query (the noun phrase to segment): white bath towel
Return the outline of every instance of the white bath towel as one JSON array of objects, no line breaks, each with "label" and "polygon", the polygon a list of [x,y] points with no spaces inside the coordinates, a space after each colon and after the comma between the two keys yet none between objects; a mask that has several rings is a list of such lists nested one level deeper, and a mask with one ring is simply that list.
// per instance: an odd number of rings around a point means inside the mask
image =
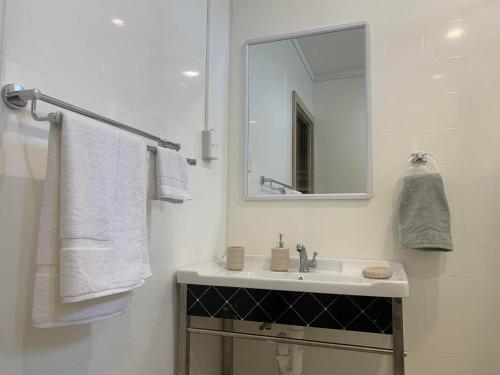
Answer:
[{"label": "white bath towel", "polygon": [[185,156],[178,152],[162,147],[157,147],[156,160],[157,197],[161,200],[169,200],[177,202],[181,202],[192,199],[188,187],[188,165]]},{"label": "white bath towel", "polygon": [[280,187],[273,188],[270,186],[266,184],[262,185],[261,184],[260,191],[263,196],[264,195],[283,195],[284,193],[284,188]]},{"label": "white bath towel", "polygon": [[37,248],[37,255],[32,319],[35,327],[43,328],[81,324],[97,321],[113,317],[125,312],[129,309],[130,293],[123,293],[88,301],[63,305],[60,297],[59,284],[60,222],[60,172],[61,124],[51,124],[49,138],[46,179],[44,189]]},{"label": "white bath towel", "polygon": [[71,303],[129,291],[143,284],[145,279],[151,276],[148,253],[148,242],[146,216],[147,162],[147,147],[142,139],[128,133],[79,116],[66,115],[62,128],[61,165],[61,216],[60,291],[62,303]]},{"label": "white bath towel", "polygon": [[303,193],[297,190],[296,190],[289,188],[285,188],[285,194],[288,195],[302,195]]}]

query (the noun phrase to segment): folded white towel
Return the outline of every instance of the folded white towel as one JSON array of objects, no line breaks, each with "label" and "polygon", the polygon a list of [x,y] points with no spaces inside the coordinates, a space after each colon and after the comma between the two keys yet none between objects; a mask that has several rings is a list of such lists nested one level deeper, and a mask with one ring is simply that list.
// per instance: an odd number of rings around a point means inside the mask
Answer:
[{"label": "folded white towel", "polygon": [[299,191],[293,189],[287,188],[285,188],[285,194],[288,195],[302,195],[303,193]]},{"label": "folded white towel", "polygon": [[123,293],[88,301],[70,304],[61,304],[59,285],[60,221],[60,172],[61,160],[60,156],[61,140],[61,124],[51,124],[49,135],[47,166],[42,205],[37,248],[37,259],[32,316],[34,326],[42,328],[81,324],[107,319],[128,311],[130,302],[130,293]]},{"label": "folded white towel", "polygon": [[184,155],[178,152],[162,147],[157,147],[156,158],[157,197],[161,200],[170,200],[178,202],[181,202],[192,199],[188,189],[188,174],[187,161]]},{"label": "folded white towel", "polygon": [[261,194],[266,195],[283,195],[283,188],[277,187],[278,188],[273,188],[266,184],[262,185],[261,186]]},{"label": "folded white towel", "polygon": [[62,130],[61,163],[61,217],[60,290],[62,303],[71,303],[129,291],[143,284],[145,279],[151,276],[148,253],[148,243],[146,219],[147,159],[147,151],[145,142],[138,137],[111,127],[104,126],[96,121],[66,114]]}]

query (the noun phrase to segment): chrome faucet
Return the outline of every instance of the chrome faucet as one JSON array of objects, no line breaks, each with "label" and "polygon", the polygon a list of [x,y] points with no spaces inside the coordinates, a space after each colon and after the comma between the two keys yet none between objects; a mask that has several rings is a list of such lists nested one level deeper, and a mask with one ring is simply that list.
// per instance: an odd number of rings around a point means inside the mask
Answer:
[{"label": "chrome faucet", "polygon": [[296,249],[299,254],[300,257],[299,262],[299,272],[301,273],[305,273],[310,271],[309,268],[315,268],[317,265],[317,260],[316,260],[318,253],[316,252],[313,253],[313,257],[310,261],[308,258],[307,252],[305,246],[302,244],[298,244]]}]

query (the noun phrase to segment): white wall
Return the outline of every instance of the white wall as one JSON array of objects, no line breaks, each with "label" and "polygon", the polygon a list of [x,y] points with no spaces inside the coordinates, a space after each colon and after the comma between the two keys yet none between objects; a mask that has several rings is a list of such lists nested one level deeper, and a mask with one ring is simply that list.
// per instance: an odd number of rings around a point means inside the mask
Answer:
[{"label": "white wall", "polygon": [[[212,0],[212,32],[210,43],[213,52],[210,64],[211,82],[209,104],[209,127],[217,129],[222,147],[220,159],[210,164],[201,161],[201,131],[205,126],[205,88],[206,0],[97,1],[69,2],[62,0],[7,0],[3,56],[1,63],[1,84],[18,81],[29,88],[36,87],[51,95],[181,143],[184,154],[198,159],[199,165],[188,169],[193,200],[179,206],[155,201],[150,204],[150,234],[153,277],[134,294],[131,312],[117,318],[91,325],[43,330],[31,328],[31,313],[35,246],[45,170],[48,124],[34,122],[25,111],[15,113],[0,106],[0,372],[7,375],[161,375],[174,373],[176,288],[175,273],[177,268],[211,258],[225,243],[226,181],[226,128],[228,53],[229,0]],[[217,339],[205,339],[203,350],[194,350],[192,365],[195,374],[217,374],[220,361],[220,349]],[[200,77],[190,79],[181,75],[184,70],[200,70]],[[125,27],[116,27],[110,22],[113,16],[125,20]],[[50,107],[39,105],[42,113]],[[197,349],[203,342],[195,341],[194,345]]]},{"label": "white wall", "polygon": [[313,107],[313,83],[304,66],[291,40],[285,40],[249,46],[249,100],[252,104],[249,108],[249,162],[250,172],[248,176],[249,194],[261,194],[260,176],[272,178],[287,184],[292,185],[292,92],[296,91],[308,108],[312,111]]},{"label": "white wall", "polygon": [[[410,297],[404,301],[406,350],[410,353],[406,361],[408,375],[489,375],[500,373],[499,338],[496,321],[500,315],[499,278],[497,271],[500,259],[500,110],[498,95],[500,84],[500,2],[488,0],[385,0],[309,0],[234,0],[232,15],[232,65],[230,99],[228,243],[244,245],[249,253],[269,254],[278,232],[284,232],[290,247],[299,242],[319,252],[321,257],[394,258],[405,262],[410,281]],[[374,152],[374,197],[369,201],[321,201],[249,202],[242,199],[241,173],[243,104],[243,45],[247,39],[335,25],[366,20],[370,24],[371,40]],[[411,152],[419,149],[430,151],[440,163],[452,212],[452,228],[456,252],[446,254],[438,254],[399,249],[394,235],[393,220],[393,192],[404,161]],[[390,374],[390,358],[354,353],[307,349],[304,374],[327,375]],[[273,345],[237,343],[236,354],[243,364],[251,364],[251,373],[277,374]],[[330,332],[328,339],[343,339],[343,333]],[[465,33],[454,40],[445,35],[457,35],[456,29]],[[237,375],[250,373],[241,366]],[[268,356],[256,358],[262,352]]]},{"label": "white wall", "polygon": [[368,138],[366,120],[366,92],[364,76],[354,77],[315,82],[314,87],[314,113],[316,121],[315,128],[315,183],[316,193],[367,193],[367,181],[368,159],[367,150]]},{"label": "white wall", "polygon": [[3,37],[4,18],[5,4],[5,0],[0,0],[0,58],[1,60],[2,56],[1,54],[3,50]]}]

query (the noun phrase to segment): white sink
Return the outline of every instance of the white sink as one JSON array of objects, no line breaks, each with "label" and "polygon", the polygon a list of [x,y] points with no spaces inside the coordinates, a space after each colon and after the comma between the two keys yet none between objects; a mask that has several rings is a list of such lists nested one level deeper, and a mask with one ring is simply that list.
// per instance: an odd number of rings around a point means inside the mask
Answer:
[{"label": "white sink", "polygon": [[[195,284],[247,288],[282,290],[336,294],[357,295],[387,297],[407,297],[409,293],[409,287],[407,277],[403,265],[399,262],[394,261],[374,260],[328,259],[318,257],[318,266],[307,273],[298,273],[298,258],[290,258],[290,270],[286,272],[273,272],[270,268],[270,257],[255,255],[246,255],[244,271],[230,271],[225,268],[225,263],[209,262],[200,264],[182,269],[177,272],[177,282],[184,284]],[[393,268],[394,274],[390,279],[379,280],[364,278],[362,274],[362,269],[371,266],[383,266]]]}]

